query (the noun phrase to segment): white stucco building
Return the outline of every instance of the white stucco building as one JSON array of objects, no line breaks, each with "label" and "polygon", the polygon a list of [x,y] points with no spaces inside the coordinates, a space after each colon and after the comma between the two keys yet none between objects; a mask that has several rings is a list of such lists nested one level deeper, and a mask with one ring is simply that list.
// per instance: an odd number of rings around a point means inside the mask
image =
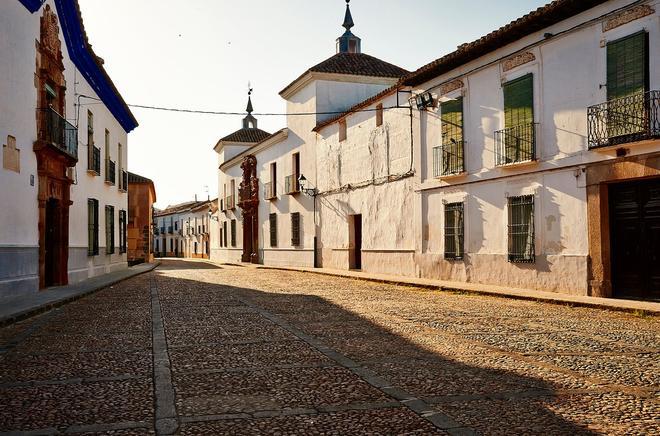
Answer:
[{"label": "white stucco building", "polygon": [[210,242],[211,216],[216,210],[216,200],[196,201],[169,206],[165,209],[155,213],[154,249],[156,256],[165,257],[199,258],[210,259]]},{"label": "white stucco building", "polygon": [[3,144],[3,164],[0,175],[0,296],[9,296],[74,282],[126,267],[127,173],[127,134],[137,126],[136,121],[104,69],[103,60],[95,55],[87,41],[77,1],[51,0],[8,0],[0,3],[0,113],[0,140]]}]

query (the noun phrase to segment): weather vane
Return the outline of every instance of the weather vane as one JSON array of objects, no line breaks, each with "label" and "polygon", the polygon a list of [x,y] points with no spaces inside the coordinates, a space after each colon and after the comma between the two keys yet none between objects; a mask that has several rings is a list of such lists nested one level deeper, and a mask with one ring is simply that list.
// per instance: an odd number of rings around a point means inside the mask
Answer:
[{"label": "weather vane", "polygon": [[251,83],[252,82],[248,81],[248,95],[250,96],[253,91],[253,88],[251,87]]}]

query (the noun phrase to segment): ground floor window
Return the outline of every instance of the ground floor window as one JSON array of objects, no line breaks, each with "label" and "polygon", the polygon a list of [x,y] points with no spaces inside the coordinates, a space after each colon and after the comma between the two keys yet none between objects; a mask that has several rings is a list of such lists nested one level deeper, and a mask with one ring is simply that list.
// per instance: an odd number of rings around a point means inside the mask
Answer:
[{"label": "ground floor window", "polygon": [[301,241],[300,240],[300,212],[295,212],[291,214],[291,245],[295,247],[300,245]]},{"label": "ground floor window", "polygon": [[508,202],[508,258],[510,262],[524,262],[531,263],[535,261],[534,230],[534,195],[526,195],[524,196],[509,197]]},{"label": "ground floor window", "polygon": [[227,248],[228,246],[228,236],[227,221],[223,222],[224,241],[224,247]]},{"label": "ground floor window", "polygon": [[114,208],[114,206],[106,205],[105,208],[105,214],[106,236],[106,254],[114,254],[115,250],[114,246],[115,236]]},{"label": "ground floor window", "polygon": [[94,199],[88,199],[88,255],[93,256],[99,254],[99,239],[98,235],[99,229],[99,204],[98,200]]},{"label": "ground floor window", "polygon": [[270,238],[270,246],[273,247],[277,247],[277,214],[274,213],[269,215]]},{"label": "ground floor window", "polygon": [[237,246],[236,237],[236,220],[231,220],[231,245],[232,247],[236,247]]},{"label": "ground floor window", "polygon": [[444,255],[445,259],[456,260],[462,259],[464,255],[464,203],[450,203],[445,205],[444,216]]},{"label": "ground floor window", "polygon": [[125,210],[119,210],[119,241],[120,253],[127,253],[127,216]]}]

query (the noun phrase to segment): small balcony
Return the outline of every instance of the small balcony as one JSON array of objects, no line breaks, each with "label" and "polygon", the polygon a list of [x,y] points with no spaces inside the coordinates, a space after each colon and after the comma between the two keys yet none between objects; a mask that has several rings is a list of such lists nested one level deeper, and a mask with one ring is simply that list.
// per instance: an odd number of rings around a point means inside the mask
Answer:
[{"label": "small balcony", "polygon": [[293,175],[286,176],[285,179],[285,193],[290,195],[295,194],[300,192],[299,182],[298,179],[298,175],[296,174],[291,174]]},{"label": "small balcony", "polygon": [[77,162],[78,156],[78,129],[70,123],[52,108],[38,109],[38,124],[39,128],[38,135],[38,140],[46,143],[61,151]]},{"label": "small balcony", "polygon": [[108,159],[107,161],[106,159],[106,169],[105,182],[112,185],[115,185],[116,181],[116,165],[114,161]]},{"label": "small balcony", "polygon": [[121,172],[120,185],[119,189],[125,192],[128,190],[128,176],[127,171],[122,170]]},{"label": "small balcony", "polygon": [[540,125],[537,123],[528,123],[494,132],[495,142],[496,166],[504,166],[527,162],[532,162],[536,160],[536,142]]},{"label": "small balcony", "polygon": [[92,145],[88,146],[91,147],[88,153],[88,172],[98,176],[101,172],[101,152],[100,148],[99,148]]},{"label": "small balcony", "polygon": [[660,91],[656,90],[611,100],[607,102],[593,106],[587,108],[588,132],[588,149],[593,149],[660,138]]},{"label": "small balcony", "polygon": [[267,200],[271,200],[276,199],[276,192],[275,185],[273,182],[269,182],[264,184],[264,198]]},{"label": "small balcony", "polygon": [[157,228],[154,228],[154,236],[158,236],[160,233],[160,232],[159,228],[155,227]]},{"label": "small balcony", "polygon": [[160,232],[161,234],[165,234],[166,228],[163,226],[160,227]]},{"label": "small balcony", "polygon": [[174,233],[173,226],[168,226],[168,234],[172,234]]},{"label": "small balcony", "polygon": [[225,203],[227,211],[228,210],[234,210],[236,206],[235,203],[235,197],[233,196],[227,196],[225,199]]},{"label": "small balcony", "polygon": [[452,140],[440,146],[433,148],[433,173],[434,177],[444,177],[462,174],[465,172],[464,163],[464,142]]}]

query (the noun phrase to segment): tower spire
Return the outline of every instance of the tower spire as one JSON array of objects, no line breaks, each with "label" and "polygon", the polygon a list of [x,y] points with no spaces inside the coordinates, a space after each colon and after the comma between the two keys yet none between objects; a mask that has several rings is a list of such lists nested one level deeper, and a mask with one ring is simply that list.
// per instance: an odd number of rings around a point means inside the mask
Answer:
[{"label": "tower spire", "polygon": [[361,53],[361,39],[351,33],[351,29],[354,27],[354,23],[350,9],[350,0],[346,0],[346,10],[343,24],[342,25],[346,30],[344,34],[337,39],[337,53]]},{"label": "tower spire", "polygon": [[243,120],[243,129],[257,129],[257,120],[252,114],[253,110],[254,111],[251,99],[251,95],[253,91],[250,83],[248,81],[248,101],[246,109],[247,115]]}]

